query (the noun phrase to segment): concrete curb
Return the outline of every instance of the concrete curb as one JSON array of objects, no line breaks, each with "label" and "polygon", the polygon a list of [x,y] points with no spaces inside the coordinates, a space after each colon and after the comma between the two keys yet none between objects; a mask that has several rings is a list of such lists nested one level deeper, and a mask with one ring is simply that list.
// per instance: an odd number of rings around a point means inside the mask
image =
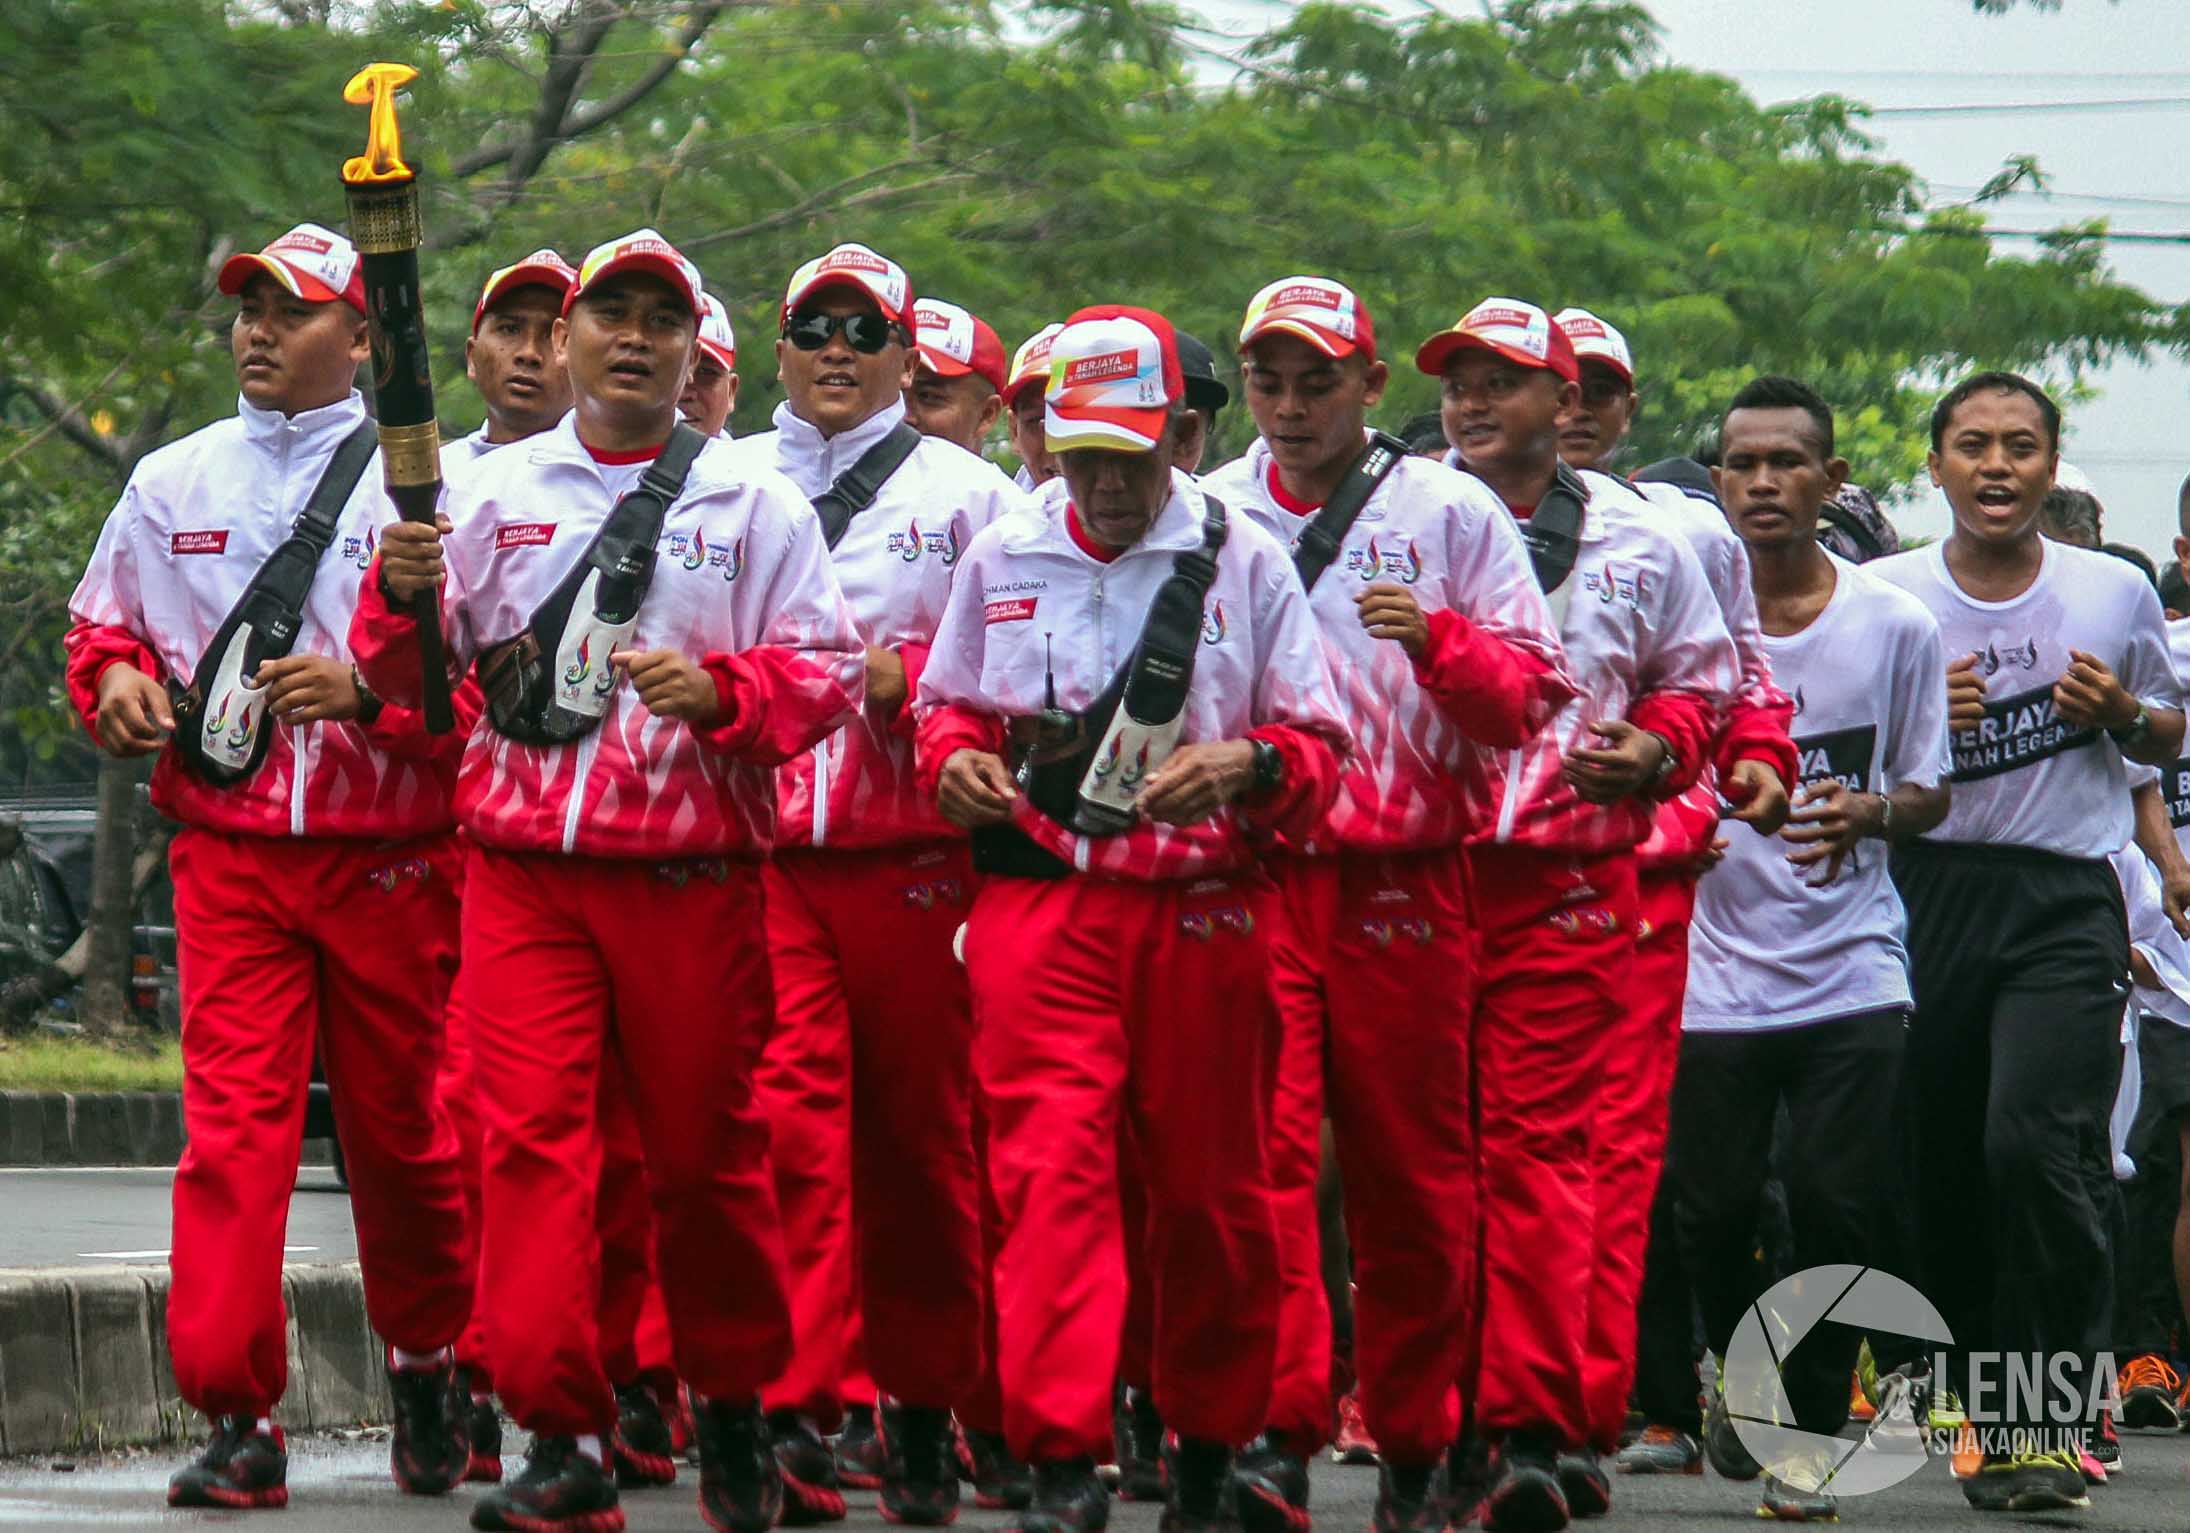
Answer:
[{"label": "concrete curb", "polygon": [[[169,1272],[165,1267],[104,1267],[0,1271],[0,1454],[71,1452],[120,1445],[195,1440],[206,1424],[180,1400],[168,1355],[165,1328]],[[289,1387],[276,1416],[287,1427],[319,1429],[385,1423],[391,1411],[381,1344],[366,1320],[360,1268],[352,1264],[293,1264],[284,1269],[283,1285],[288,1314]]]},{"label": "concrete curb", "polygon": [[0,1091],[0,1166],[117,1165],[176,1165],[184,1145],[182,1104],[179,1092],[101,1092],[83,1093]]}]

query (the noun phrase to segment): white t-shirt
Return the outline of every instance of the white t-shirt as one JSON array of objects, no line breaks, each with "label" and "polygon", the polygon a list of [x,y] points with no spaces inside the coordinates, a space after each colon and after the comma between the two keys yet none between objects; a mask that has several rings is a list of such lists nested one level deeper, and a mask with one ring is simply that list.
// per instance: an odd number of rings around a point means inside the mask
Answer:
[{"label": "white t-shirt", "polygon": [[[1889,875],[1887,847],[1877,840],[1860,843],[1831,885],[1808,888],[1807,873],[1786,861],[1794,846],[1731,824],[1725,860],[1701,879],[1691,926],[1684,1030],[1699,1032],[1764,1031],[1909,1004],[1904,909]],[[1819,615],[1799,634],[1763,638],[1775,683],[1795,701],[1794,736],[1803,784],[1836,777],[1856,792],[1886,792],[1907,783],[1935,787],[1949,771],[1943,648],[1937,624],[1913,597],[1830,554],[1837,587]]]},{"label": "white t-shirt", "polygon": [[1950,660],[1974,653],[1987,688],[1983,724],[1954,736],[1953,804],[1947,819],[1926,837],[1933,842],[2018,846],[2091,861],[2107,858],[2130,839],[2133,827],[2124,757],[2103,730],[2075,728],[2055,716],[2051,691],[2069,665],[2072,648],[2101,658],[2130,692],[2152,708],[2180,708],[2182,692],[2169,656],[2163,613],[2149,580],[2124,560],[2046,540],[2038,575],[2022,594],[2006,602],[1981,602],[1963,592],[1946,567],[1943,543],[1873,561],[1864,568],[1914,593],[1938,621]]}]

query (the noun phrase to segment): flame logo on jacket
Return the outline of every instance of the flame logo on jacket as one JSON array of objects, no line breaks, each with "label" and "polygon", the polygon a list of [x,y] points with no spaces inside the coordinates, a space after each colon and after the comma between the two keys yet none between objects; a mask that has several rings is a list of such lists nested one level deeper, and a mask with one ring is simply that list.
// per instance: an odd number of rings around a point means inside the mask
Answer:
[{"label": "flame logo on jacket", "polygon": [[1397,936],[1403,935],[1419,946],[1426,946],[1432,938],[1433,930],[1426,918],[1406,917],[1395,922],[1376,918],[1364,918],[1360,925],[1363,933],[1379,950],[1389,948]]},{"label": "flame logo on jacket", "polygon": [[1989,678],[2004,668],[2013,667],[2029,670],[2037,668],[2038,658],[2034,636],[2022,646],[2002,652],[1988,642],[1982,656],[1982,673]]},{"label": "flame logo on jacket", "polygon": [[1187,911],[1180,914],[1178,924],[1182,933],[1202,942],[1210,941],[1220,930],[1244,936],[1252,933],[1255,928],[1252,912],[1243,906],[1234,905],[1216,908],[1208,911]]},{"label": "flame logo on jacket", "polygon": [[424,883],[430,875],[430,869],[424,859],[413,857],[398,862],[367,870],[365,877],[384,893],[392,893],[398,883],[407,878],[414,878]]},{"label": "flame logo on jacket", "polygon": [[956,526],[952,525],[946,529],[944,545],[941,554],[941,561],[946,568],[953,567],[958,560],[962,549]]},{"label": "flame logo on jacket", "polygon": [[688,570],[698,570],[706,563],[709,551],[705,543],[703,530],[696,527],[682,561],[683,567]]},{"label": "flame logo on jacket", "polygon": [[217,736],[225,728],[230,704],[235,694],[231,691],[222,696],[217,710],[206,722],[204,726],[205,733],[209,736]]},{"label": "flame logo on jacket", "polygon": [[964,890],[959,880],[950,878],[924,881],[906,886],[903,891],[906,904],[922,910],[931,910],[939,903],[954,906],[964,903]]},{"label": "flame logo on jacket", "polygon": [[1417,584],[1424,570],[1416,543],[1411,538],[1403,551],[1386,550],[1373,535],[1365,551],[1355,551],[1348,554],[1347,568],[1367,583],[1389,576],[1406,585]]},{"label": "flame logo on jacket", "polygon": [[592,661],[590,647],[590,634],[582,637],[577,653],[572,664],[564,672],[563,681],[566,686],[575,687],[582,683],[592,671]]},{"label": "flame logo on jacket", "polygon": [[923,551],[922,536],[916,520],[908,522],[908,529],[902,540],[901,557],[908,563],[917,561]]},{"label": "flame logo on jacket", "polygon": [[1211,611],[1206,615],[1202,630],[1202,642],[1207,645],[1216,645],[1222,643],[1227,634],[1228,630],[1221,599],[1215,602]]},{"label": "flame logo on jacket", "polygon": [[726,553],[719,553],[715,556],[722,565],[724,582],[735,581],[742,572],[745,564],[743,550],[744,539],[740,537]]}]

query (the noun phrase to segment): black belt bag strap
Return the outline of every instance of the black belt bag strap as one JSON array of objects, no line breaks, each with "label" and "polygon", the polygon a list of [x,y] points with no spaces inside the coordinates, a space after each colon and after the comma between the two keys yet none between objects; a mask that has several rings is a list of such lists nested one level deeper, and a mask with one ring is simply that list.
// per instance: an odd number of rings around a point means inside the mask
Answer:
[{"label": "black belt bag strap", "polygon": [[1382,431],[1375,432],[1347,472],[1336,491],[1298,536],[1293,559],[1304,587],[1310,590],[1336,556],[1368,500],[1408,455],[1407,444]]},{"label": "black belt bag strap", "polygon": [[585,553],[541,603],[521,634],[480,654],[478,671],[491,723],[504,736],[534,745],[568,744],[600,726],[617,680],[609,655],[628,641],[651,583],[661,528],[707,438],[681,422],[635,486],[613,506]]},{"label": "black belt bag strap", "polygon": [[1570,592],[1558,597],[1579,557],[1582,526],[1590,491],[1579,475],[1562,461],[1558,464],[1554,484],[1520,528],[1539,587],[1553,602],[1554,616],[1562,621]]},{"label": "black belt bag strap", "polygon": [[[1176,554],[1172,572],[1158,590],[1131,655],[1107,687],[1077,716],[1053,709],[1013,730],[1016,781],[1034,808],[1075,833],[1098,838],[1120,834],[1137,822],[1131,799],[1176,745],[1205,619],[1204,604],[1218,572],[1218,556],[1229,534],[1226,506],[1206,493],[1202,544]],[[995,827],[973,834],[976,870],[1013,876],[1062,876],[1068,869],[1013,827]]]},{"label": "black belt bag strap", "polygon": [[812,503],[823,529],[826,546],[833,551],[847,531],[852,519],[872,503],[882,488],[919,446],[923,434],[902,419],[892,430],[872,445]]},{"label": "black belt bag strap", "polygon": [[337,447],[287,536],[261,565],[204,650],[188,688],[171,681],[168,688],[175,715],[175,747],[188,768],[211,785],[226,788],[251,777],[262,761],[270,741],[264,694],[248,686],[261,663],[287,656],[295,643],[320,559],[332,541],[342,513],[377,448],[378,434],[373,420],[362,421]]}]

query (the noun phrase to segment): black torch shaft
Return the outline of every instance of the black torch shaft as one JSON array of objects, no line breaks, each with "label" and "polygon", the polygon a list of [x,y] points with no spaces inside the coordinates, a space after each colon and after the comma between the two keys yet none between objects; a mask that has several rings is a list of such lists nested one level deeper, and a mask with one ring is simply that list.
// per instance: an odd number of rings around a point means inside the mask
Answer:
[{"label": "black torch shaft", "polygon": [[[439,444],[419,276],[420,226],[415,178],[346,185],[353,242],[359,251],[370,326],[376,411],[386,492],[404,521],[433,524],[441,492]],[[454,725],[437,593],[427,590],[411,604],[421,650],[424,723],[431,734],[447,733]]]}]

